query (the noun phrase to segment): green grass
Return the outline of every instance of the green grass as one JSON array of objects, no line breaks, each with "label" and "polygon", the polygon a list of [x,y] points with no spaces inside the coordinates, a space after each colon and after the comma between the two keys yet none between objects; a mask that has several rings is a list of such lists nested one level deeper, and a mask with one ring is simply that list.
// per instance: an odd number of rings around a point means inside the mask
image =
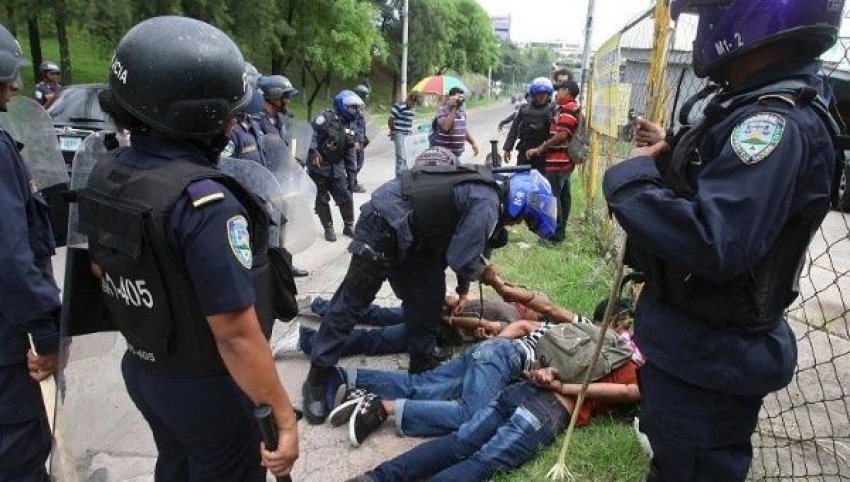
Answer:
[{"label": "green grass", "polygon": [[[91,83],[105,83],[108,77],[109,66],[114,46],[107,45],[101,40],[92,37],[81,31],[69,31],[69,44],[74,84]],[[50,60],[60,64],[59,46],[56,38],[42,37],[41,42],[43,60]],[[24,69],[23,74],[25,85],[21,92],[25,95],[31,95],[36,83],[34,79],[36,66],[29,69]],[[25,56],[31,59],[29,42],[26,35],[20,35],[19,40]]]},{"label": "green grass", "polygon": [[[544,248],[537,244],[536,237],[525,228],[513,228],[510,245],[496,252],[492,260],[508,280],[548,294],[553,302],[590,317],[597,302],[607,297],[613,275],[611,265],[605,262],[598,246],[599,232],[604,230],[592,222],[593,216],[585,216],[584,195],[579,176],[575,173],[572,177],[572,212],[567,231],[567,241],[555,248]],[[609,415],[598,415],[590,424],[575,431],[567,458],[567,465],[577,481],[636,481],[644,478],[648,465],[648,459],[637,442],[630,423],[637,410],[631,407],[618,410]],[[495,477],[497,482],[523,482],[548,480],[546,475],[557,460],[563,440],[562,434],[553,445],[543,450],[517,470]]]}]

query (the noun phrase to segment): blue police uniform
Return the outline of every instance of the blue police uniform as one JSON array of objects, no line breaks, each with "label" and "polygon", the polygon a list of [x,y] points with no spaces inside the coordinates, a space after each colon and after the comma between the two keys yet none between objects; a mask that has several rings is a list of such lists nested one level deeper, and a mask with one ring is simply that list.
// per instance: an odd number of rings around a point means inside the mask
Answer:
[{"label": "blue police uniform", "polygon": [[[706,120],[678,141],[669,164],[646,157],[632,158],[608,169],[603,188],[611,210],[630,237],[629,257],[649,276],[636,311],[635,336],[648,362],[640,371],[642,400],[641,427],[648,435],[655,454],[649,480],[684,480],[717,481],[745,480],[752,456],[750,440],[764,396],[789,384],[798,355],[794,335],[784,317],[784,310],[796,296],[797,280],[806,246],[828,210],[829,192],[835,157],[830,134],[812,101],[820,86],[817,61],[789,67],[772,66],[752,76],[739,90],[718,94],[705,109]],[[792,80],[799,88],[785,93],[781,84]]]},{"label": "blue police uniform", "polygon": [[[351,123],[346,122],[332,109],[325,109],[312,121],[313,129],[309,156],[311,160],[317,153],[321,154],[322,162],[318,167],[311,162],[308,163],[308,174],[317,186],[317,192],[315,202],[315,210],[326,230],[332,229],[332,221],[329,204],[331,196],[340,209],[345,225],[350,228],[354,221],[352,199],[347,180],[347,167],[356,161],[353,145],[354,139],[347,133],[341,133],[342,128],[352,133]],[[333,129],[337,134],[328,133]]]},{"label": "blue police uniform", "polygon": [[364,154],[365,149],[370,142],[366,134],[366,123],[365,116],[360,112],[356,119],[352,123],[352,127],[355,133],[355,139],[360,145],[361,149],[355,152],[352,161],[346,166],[349,183],[352,188],[357,181],[357,176],[362,168],[365,159]]},{"label": "blue police uniform", "polygon": [[60,91],[62,86],[57,83],[52,83],[41,81],[36,86],[34,96],[36,101],[41,105],[45,105],[47,101],[47,95],[56,93]]},{"label": "blue police uniform", "polygon": [[8,133],[0,128],[0,254],[0,269],[4,273],[0,278],[0,480],[31,481],[48,480],[44,465],[51,448],[51,437],[39,384],[29,376],[26,359],[29,346],[27,333],[32,334],[38,354],[49,354],[58,352],[59,338],[58,315],[60,307],[59,291],[52,274],[51,257],[54,253],[53,236],[48,217],[48,206],[36,191],[28,170],[19,153],[17,144]]},{"label": "blue police uniform", "polygon": [[[129,395],[150,425],[159,453],[155,476],[157,480],[265,480],[265,471],[261,465],[257,445],[259,434],[252,416],[252,403],[235,383],[222,364],[197,368],[203,375],[174,375],[157,373],[136,353],[128,351],[122,360],[122,370]],[[204,317],[236,310],[255,303],[256,298],[250,269],[237,254],[229,234],[231,220],[247,216],[247,211],[227,187],[211,179],[203,179],[189,184],[168,217],[165,235],[170,252],[174,253],[188,274],[196,300]],[[180,159],[203,163],[203,155],[192,146],[184,142],[139,135],[133,137],[133,147],[118,154],[116,162],[140,170],[154,169]]]},{"label": "blue police uniform", "polygon": [[235,125],[232,133],[228,145],[222,155],[225,157],[231,157],[255,161],[266,167],[268,167],[259,148],[258,141],[259,137],[264,134],[259,121],[254,117],[246,114],[241,116],[239,120]]},{"label": "blue police uniform", "polygon": [[467,294],[471,280],[477,280],[485,268],[480,256],[488,250],[488,243],[500,217],[500,195],[492,186],[471,182],[461,183],[453,188],[454,204],[460,217],[444,255],[438,258],[417,243],[412,222],[413,207],[402,191],[402,181],[397,179],[386,183],[373,193],[371,199],[362,208],[349,249],[353,256],[345,279],[334,295],[326,312],[311,354],[312,364],[322,367],[332,367],[337,363],[343,346],[354,325],[371,303],[384,281],[388,279],[397,296],[402,300],[405,322],[409,329],[408,353],[422,355],[429,354],[434,349],[437,322],[440,316],[445,294],[445,269],[448,264],[458,275],[458,294]]},{"label": "blue police uniform", "polygon": [[283,139],[288,142],[291,134],[290,125],[292,115],[286,110],[285,110],[271,117],[268,112],[264,111],[257,115],[257,120],[263,134],[277,134]]}]

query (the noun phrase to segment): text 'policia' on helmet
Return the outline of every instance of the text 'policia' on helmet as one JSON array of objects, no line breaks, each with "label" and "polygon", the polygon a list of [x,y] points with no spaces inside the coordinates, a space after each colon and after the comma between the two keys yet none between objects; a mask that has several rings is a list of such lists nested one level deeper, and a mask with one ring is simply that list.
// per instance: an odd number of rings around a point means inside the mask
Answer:
[{"label": "text 'policia' on helmet", "polygon": [[828,49],[836,42],[845,0],[671,0],[672,17],[677,20],[681,13],[692,13],[700,16],[693,48],[694,72],[701,77],[711,76],[730,62],[749,52],[768,45],[783,44],[793,49],[800,58],[814,58]]},{"label": "text 'policia' on helmet", "polygon": [[280,75],[261,76],[258,82],[258,86],[266,100],[275,100],[284,96],[293,97],[299,94],[299,91],[294,88],[291,82],[287,77]]},{"label": "text 'policia' on helmet", "polygon": [[538,77],[532,81],[528,91],[532,96],[542,93],[550,94],[551,95],[554,91],[553,85],[551,80],[545,77]]},{"label": "text 'policia' on helmet", "polygon": [[21,83],[19,69],[32,65],[23,55],[20,45],[11,33],[2,25],[0,25],[0,83],[16,82],[19,86]]},{"label": "text 'policia' on helmet", "polygon": [[529,229],[540,237],[547,239],[551,238],[555,231],[557,223],[557,200],[553,195],[549,182],[536,169],[512,174],[509,178],[508,195],[505,208],[505,214],[509,220],[524,220]]},{"label": "text 'policia' on helmet", "polygon": [[191,18],[175,16],[162,16],[145,20],[129,30],[119,42],[112,60],[109,76],[109,94],[126,111],[151,128],[179,137],[204,138],[222,133],[228,120],[243,110],[252,96],[241,51],[228,36],[216,27]]}]

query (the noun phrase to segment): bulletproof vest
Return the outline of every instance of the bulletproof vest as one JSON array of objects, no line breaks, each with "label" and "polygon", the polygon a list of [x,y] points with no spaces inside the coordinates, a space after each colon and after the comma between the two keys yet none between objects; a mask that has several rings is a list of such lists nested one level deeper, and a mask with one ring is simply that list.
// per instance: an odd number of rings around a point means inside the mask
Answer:
[{"label": "bulletproof vest", "polygon": [[430,252],[438,256],[443,256],[454,233],[461,216],[454,202],[454,187],[464,182],[476,182],[492,186],[498,192],[502,191],[495,181],[492,172],[489,168],[481,166],[420,166],[403,172],[401,176],[402,195],[410,201],[413,208],[413,230],[418,248]]},{"label": "bulletproof vest", "polygon": [[550,126],[552,119],[552,105],[548,105],[542,109],[529,103],[521,107],[519,116],[521,120],[519,135],[523,147],[531,148],[538,146],[547,140],[550,135]]},{"label": "bulletproof vest", "polygon": [[346,154],[354,143],[354,131],[333,112],[329,110],[325,110],[322,115],[326,121],[320,125],[314,122],[313,126],[316,131],[318,150],[325,162],[339,162],[344,161]]},{"label": "bulletproof vest", "polygon": [[[181,195],[193,181],[212,179],[228,188],[247,211],[253,259],[251,269],[256,295],[255,308],[266,336],[270,335],[272,323],[272,275],[268,261],[268,216],[259,201],[229,176],[211,167],[184,160],[176,160],[154,169],[140,170],[117,161],[117,156],[125,148],[119,148],[97,163],[90,176],[87,186],[79,195],[80,229],[88,238],[91,261],[100,268],[102,297],[115,324],[128,341],[128,348],[150,372],[172,375],[203,375],[225,372],[225,367],[180,255],[171,249],[166,234],[169,217]],[[203,198],[193,202],[200,209]]]},{"label": "bulletproof vest", "polygon": [[[668,261],[637,248],[631,243],[627,248],[627,263],[645,272],[651,291],[664,301],[687,313],[743,333],[765,333],[774,329],[784,311],[797,295],[797,281],[804,262],[806,248],[812,236],[822,221],[822,217],[798,215],[790,217],[766,254],[750,270],[736,278],[723,283],[713,283],[692,274]],[[794,100],[797,108],[812,108],[830,132],[834,143],[839,131],[823,102],[813,89],[800,81],[791,80],[779,82],[726,100],[706,110],[706,120],[682,136],[669,160],[659,165],[664,184],[682,197],[693,199],[697,193],[690,177],[691,161],[710,162],[711,155],[700,156],[698,150],[703,133],[742,107],[760,100],[781,97]]]}]

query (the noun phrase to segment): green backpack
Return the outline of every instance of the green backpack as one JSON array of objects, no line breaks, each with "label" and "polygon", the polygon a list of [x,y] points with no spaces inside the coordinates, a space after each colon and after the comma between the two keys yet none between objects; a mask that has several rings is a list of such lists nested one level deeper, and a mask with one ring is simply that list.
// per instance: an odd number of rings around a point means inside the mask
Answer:
[{"label": "green backpack", "polygon": [[[553,326],[550,330],[545,333],[538,343],[536,352],[537,360],[542,367],[555,367],[558,371],[558,379],[564,383],[582,383],[587,369],[591,362],[600,328],[590,323],[567,323]],[[626,342],[610,330],[606,330],[602,349],[595,365],[591,369],[591,381],[597,380],[609,374],[632,358],[632,351],[627,347]]]}]

